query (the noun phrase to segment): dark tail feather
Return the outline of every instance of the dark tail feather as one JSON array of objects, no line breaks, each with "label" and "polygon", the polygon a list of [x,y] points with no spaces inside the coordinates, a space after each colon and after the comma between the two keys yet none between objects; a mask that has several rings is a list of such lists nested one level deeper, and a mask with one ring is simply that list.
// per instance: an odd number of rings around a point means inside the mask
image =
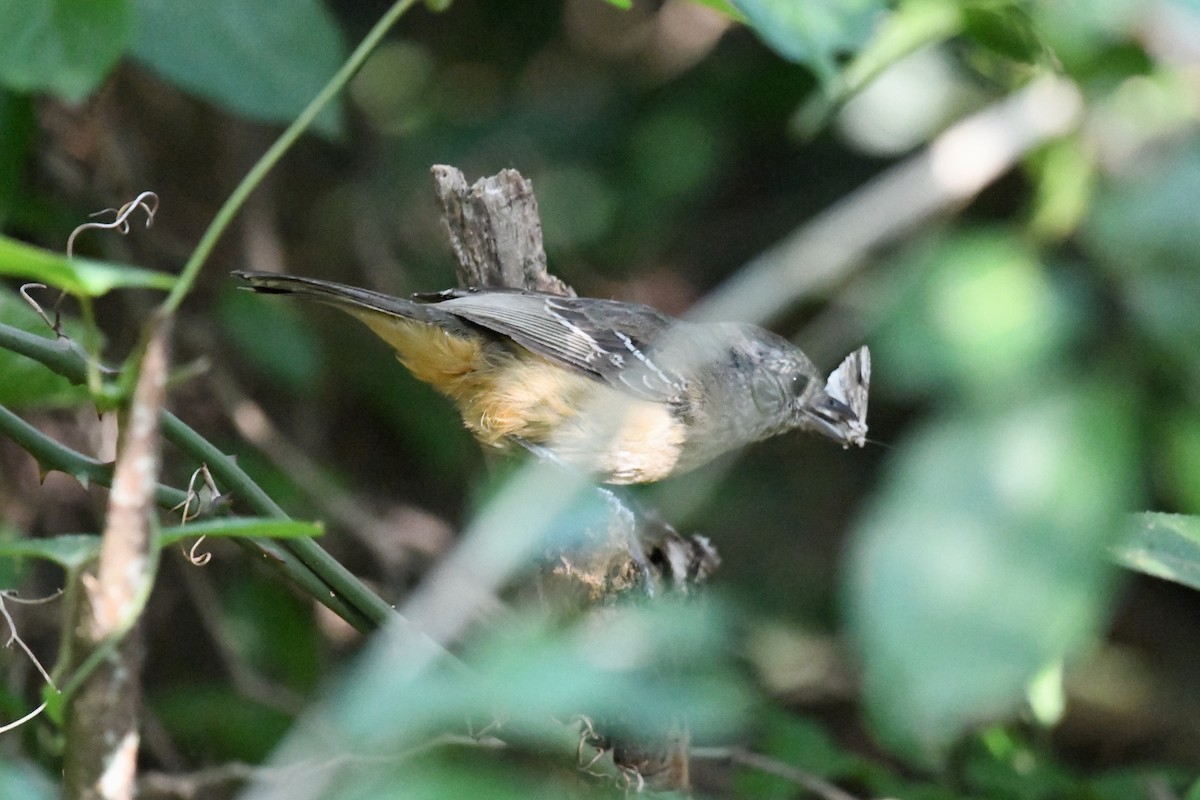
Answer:
[{"label": "dark tail feather", "polygon": [[462,321],[433,304],[425,304],[364,289],[322,280],[267,272],[245,271],[233,271],[232,275],[246,282],[247,288],[259,293],[270,294],[288,294],[341,307],[345,310],[352,308],[368,309],[390,315],[457,328],[465,327]]}]

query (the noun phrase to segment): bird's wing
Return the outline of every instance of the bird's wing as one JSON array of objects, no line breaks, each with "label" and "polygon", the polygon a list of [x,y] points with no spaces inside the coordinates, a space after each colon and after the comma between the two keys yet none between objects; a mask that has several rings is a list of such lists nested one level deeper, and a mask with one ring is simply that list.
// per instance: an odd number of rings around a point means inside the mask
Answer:
[{"label": "bird's wing", "polygon": [[481,291],[457,293],[449,299],[436,303],[438,308],[510,339],[534,353],[588,373],[638,397],[659,402],[677,402],[686,383],[679,374],[656,363],[653,350],[671,327],[680,323],[650,307],[633,303],[522,292]]}]

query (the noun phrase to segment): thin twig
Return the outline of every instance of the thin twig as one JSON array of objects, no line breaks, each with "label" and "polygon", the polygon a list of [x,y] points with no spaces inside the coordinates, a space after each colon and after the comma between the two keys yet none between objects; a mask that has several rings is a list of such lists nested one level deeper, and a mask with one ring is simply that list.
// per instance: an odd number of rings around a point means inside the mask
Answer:
[{"label": "thin twig", "polygon": [[[283,570],[304,590],[359,630],[371,630],[395,614],[394,610],[310,539],[291,539],[282,544],[256,538],[237,542],[261,552],[270,564]],[[164,437],[200,463],[207,463],[215,478],[227,486],[227,492],[241,498],[256,514],[286,519],[286,514],[233,460],[168,411],[163,411],[162,427]],[[0,405],[0,432],[6,433],[37,458],[42,465],[108,486],[111,481],[111,468],[66,447],[42,434]],[[50,340],[0,323],[0,346],[35,360],[75,384],[86,382],[86,355],[67,340]],[[176,489],[161,486],[158,503],[169,509],[183,500],[186,494]]]},{"label": "thin twig", "polygon": [[708,760],[724,760],[774,775],[797,785],[825,800],[859,800],[855,796],[846,792],[835,785],[812,773],[781,761],[737,747],[728,748],[694,748],[691,752],[692,758]]},{"label": "thin twig", "polygon": [[[19,636],[16,625],[5,604],[5,599],[22,604],[39,604],[52,601],[62,595],[61,589],[47,597],[27,600],[17,597],[14,592],[7,590],[0,591],[0,614],[6,622],[10,630],[10,635],[5,644],[6,648],[15,644],[22,650],[50,688],[58,691],[51,676],[23,639]],[[44,701],[34,709],[17,720],[0,727],[0,734],[20,727],[30,720],[35,718],[48,706],[48,701]]]}]

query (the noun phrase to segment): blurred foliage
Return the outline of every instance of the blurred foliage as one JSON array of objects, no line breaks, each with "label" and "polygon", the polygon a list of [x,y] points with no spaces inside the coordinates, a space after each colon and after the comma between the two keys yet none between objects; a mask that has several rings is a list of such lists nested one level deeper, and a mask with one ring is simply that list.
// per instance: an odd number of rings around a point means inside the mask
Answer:
[{"label": "blurred foliage", "polygon": [[[133,0],[133,24],[130,54],[176,85],[242,115],[261,120],[290,121],[308,102],[346,56],[337,24],[319,0],[279,0],[246,4],[237,0],[205,0],[181,5],[164,0]],[[315,130],[334,137],[342,132],[341,120],[332,108],[314,123]]]},{"label": "blurred foliage", "polygon": [[[326,766],[299,782],[310,797],[613,796],[622,779],[609,754],[597,779],[575,768],[584,714],[607,736],[657,734],[686,718],[698,745],[737,743],[866,797],[1113,798],[1196,796],[1200,748],[1197,520],[1200,509],[1200,225],[1199,10],[1183,0],[790,1],[460,3],[407,13],[317,125],[258,188],[179,315],[171,409],[231,454],[290,512],[329,520],[323,546],[397,605],[419,594],[477,512],[492,520],[491,563],[546,545],[517,519],[489,518],[505,495],[447,403],[400,368],[384,346],[338,317],[233,291],[229,268],[281,268],[400,294],[448,286],[451,260],[428,185],[431,163],[455,164],[472,179],[514,166],[534,182],[552,269],[586,295],[632,298],[678,314],[749,261],[970,114],[1052,72],[1078,89],[1085,110],[1076,130],[1039,148],[967,206],[866,259],[776,323],[828,367],[863,340],[874,350],[870,448],[850,454],[800,435],[762,443],[742,456],[636,494],[670,523],[712,537],[724,562],[706,603],[615,609],[569,623],[548,620],[528,599],[526,568],[491,616],[456,642],[460,660],[428,665],[412,631],[387,629],[364,644],[219,539],[203,571],[164,551],[164,572],[147,607],[147,700],[157,724],[142,761],[178,773],[231,762],[263,763],[282,741],[279,768],[312,756]],[[0,276],[69,290],[62,330],[104,363],[120,363],[216,209],[274,134],[301,111],[385,7],[379,3],[13,2],[0,6]],[[0,439],[0,580],[34,597],[57,588],[61,573],[34,555],[77,569],[102,527],[102,492],[40,475],[29,456]],[[111,414],[98,421],[88,395],[30,359],[0,349],[0,398],[52,437],[96,458],[112,458]],[[51,797],[62,742],[48,719],[0,738],[0,797]],[[79,241],[86,258],[63,258],[67,235],[94,210],[123,203],[146,188],[163,198],[155,227],[123,238],[95,231]],[[751,766],[695,764],[701,796],[797,797],[795,783]],[[59,607],[7,605],[23,638],[46,664],[56,659]],[[27,713],[41,683],[18,654],[0,693],[3,722]],[[0,291],[0,323],[54,339],[19,293]],[[562,522],[598,509],[560,509],[551,485],[517,502]],[[168,447],[166,478],[182,489],[197,463]],[[1141,576],[1122,581],[1112,562],[1180,585]],[[462,736],[496,721],[489,737]]]}]

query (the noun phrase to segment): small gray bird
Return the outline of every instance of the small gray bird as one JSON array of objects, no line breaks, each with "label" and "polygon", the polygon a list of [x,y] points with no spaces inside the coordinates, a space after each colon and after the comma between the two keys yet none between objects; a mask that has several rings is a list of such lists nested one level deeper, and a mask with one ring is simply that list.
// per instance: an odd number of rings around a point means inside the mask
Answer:
[{"label": "small gray bird", "polygon": [[357,318],[391,346],[407,369],[454,401],[467,427],[484,446],[504,449],[518,445],[582,469],[601,482],[613,484],[649,483],[693,469],[732,449],[794,429],[816,431],[845,445],[864,445],[871,360],[866,346],[851,354],[825,383],[807,356],[787,340],[756,326],[732,323],[701,324],[675,320],[643,304],[499,289],[453,290],[412,300],[320,280],[258,272],[233,272],[257,292],[295,295],[333,305]]}]

